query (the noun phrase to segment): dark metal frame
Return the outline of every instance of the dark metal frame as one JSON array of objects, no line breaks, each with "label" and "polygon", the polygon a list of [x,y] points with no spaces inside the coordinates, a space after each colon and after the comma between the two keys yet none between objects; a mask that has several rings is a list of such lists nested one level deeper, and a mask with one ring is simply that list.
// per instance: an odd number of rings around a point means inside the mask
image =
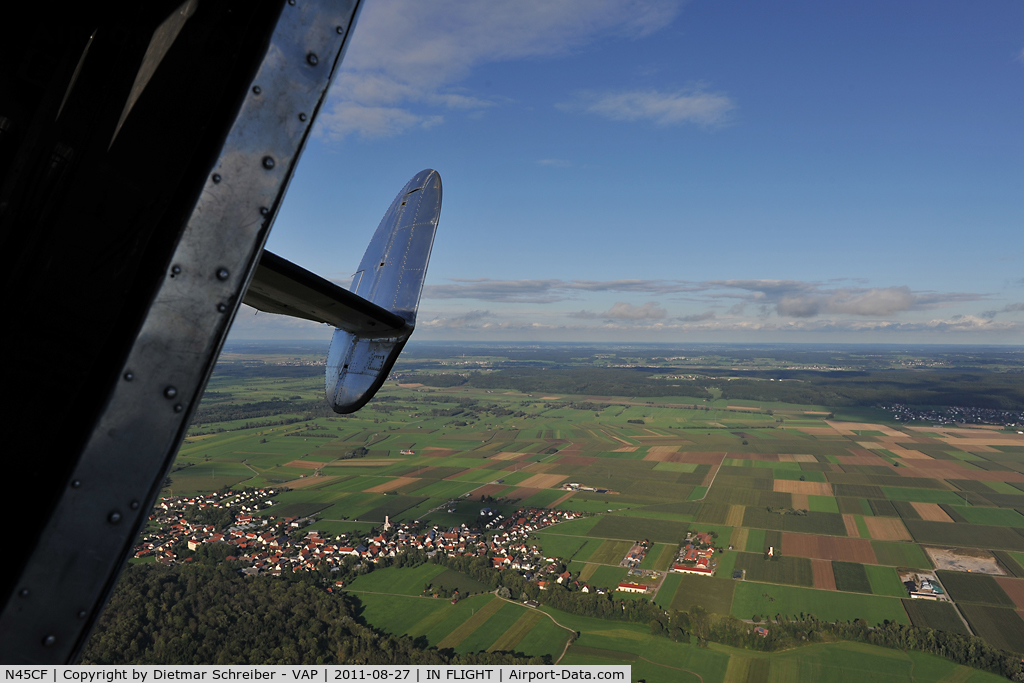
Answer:
[{"label": "dark metal frame", "polygon": [[[20,286],[25,300],[13,307],[13,324],[24,336],[8,341],[8,353],[45,368],[14,367],[7,387],[29,399],[7,417],[28,436],[13,438],[15,448],[30,449],[33,430],[46,429],[48,409],[64,407],[71,417],[48,433],[66,446],[45,463],[36,456],[12,465],[23,489],[36,492],[40,507],[22,529],[29,546],[0,578],[0,663],[71,663],[77,659],[132,550],[184,436],[250,279],[300,154],[347,45],[361,0],[256,0],[215,3],[140,3],[127,18],[110,10],[106,15],[71,17],[54,43],[68,46],[33,80],[0,58],[0,204],[0,245],[12,265],[5,273],[6,292]],[[164,51],[140,97],[136,91],[142,64],[152,57],[159,27],[177,11],[178,39],[157,47]],[[6,45],[7,50],[28,49],[36,34],[24,29],[25,36]],[[184,158],[163,158],[174,140]],[[200,57],[213,75],[194,71]],[[116,166],[128,160],[139,164],[135,169]],[[48,320],[70,326],[60,332]],[[32,406],[46,395],[51,402]]]}]

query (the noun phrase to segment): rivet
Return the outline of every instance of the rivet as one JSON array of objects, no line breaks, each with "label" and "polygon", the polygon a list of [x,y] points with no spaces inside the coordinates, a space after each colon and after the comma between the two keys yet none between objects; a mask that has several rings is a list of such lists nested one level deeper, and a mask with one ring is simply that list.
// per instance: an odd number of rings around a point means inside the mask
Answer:
[{"label": "rivet", "polygon": [[126,381],[132,381],[134,378],[134,374],[130,371],[126,371],[123,376]]},{"label": "rivet", "polygon": [[314,66],[318,64],[318,56],[314,53],[308,53],[306,60],[310,65]]},{"label": "rivet", "polygon": [[85,610],[81,610],[77,613],[77,617],[80,619],[84,619],[87,615],[87,611]]},{"label": "rivet", "polygon": [[137,510],[140,506],[140,503],[137,501],[132,501],[130,504],[130,508],[133,510]]},{"label": "rivet", "polygon": [[56,642],[56,637],[53,635],[48,635],[43,639],[42,644],[44,647],[48,647],[53,646]]},{"label": "rivet", "polygon": [[22,588],[19,592],[19,596],[22,597],[27,597],[30,593],[29,589],[26,588]]},{"label": "rivet", "polygon": [[222,303],[217,305],[217,310],[222,313],[226,312],[227,308],[228,307],[224,304]]},{"label": "rivet", "polygon": [[73,480],[71,483],[71,487],[76,489],[80,487],[81,485],[81,481],[79,480]]},{"label": "rivet", "polygon": [[288,0],[288,4],[293,6],[296,4],[296,0]]},{"label": "rivet", "polygon": [[174,407],[174,412],[178,413],[182,412],[183,408],[182,404],[176,404]]},{"label": "rivet", "polygon": [[180,274],[181,272],[181,267],[178,265],[174,265],[171,270],[171,272],[175,275]]},{"label": "rivet", "polygon": [[269,214],[269,209],[266,207],[260,207],[259,211],[261,215],[265,216]]},{"label": "rivet", "polygon": [[228,270],[224,268],[217,269],[216,275],[217,279],[222,281],[226,280],[229,276]]},{"label": "rivet", "polygon": [[344,29],[342,26],[338,26],[337,28],[336,26],[336,33],[339,34],[339,35],[344,33]]},{"label": "rivet", "polygon": [[253,93],[258,95],[261,94],[262,90],[260,86],[256,85],[257,86],[253,86],[252,91]]},{"label": "rivet", "polygon": [[110,523],[114,524],[118,523],[121,519],[121,515],[118,511],[114,511],[109,514],[107,518]]},{"label": "rivet", "polygon": [[167,386],[164,391],[164,396],[169,399],[174,398],[177,394],[177,389],[173,386]]},{"label": "rivet", "polygon": [[219,183],[222,179],[220,174],[214,174],[212,175],[212,179],[214,183]]},{"label": "rivet", "polygon": [[262,163],[263,167],[267,169],[271,169],[275,167],[275,162],[273,158],[269,156],[263,158]]},{"label": "rivet", "polygon": [[305,121],[307,120],[307,117],[305,113],[300,113],[298,116],[299,120],[304,122]]}]

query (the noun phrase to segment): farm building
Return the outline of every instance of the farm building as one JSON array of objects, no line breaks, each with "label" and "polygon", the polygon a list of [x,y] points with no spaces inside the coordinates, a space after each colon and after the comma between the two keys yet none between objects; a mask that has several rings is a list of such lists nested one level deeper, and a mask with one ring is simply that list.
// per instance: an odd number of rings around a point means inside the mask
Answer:
[{"label": "farm building", "polygon": [[648,586],[643,584],[636,584],[624,582],[618,584],[617,590],[625,592],[643,593],[647,592]]}]

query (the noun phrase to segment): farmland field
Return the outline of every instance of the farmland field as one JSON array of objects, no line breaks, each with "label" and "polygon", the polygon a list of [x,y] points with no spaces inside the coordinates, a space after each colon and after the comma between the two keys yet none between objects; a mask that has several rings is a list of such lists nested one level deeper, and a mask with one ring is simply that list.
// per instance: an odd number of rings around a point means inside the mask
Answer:
[{"label": "farmland field", "polygon": [[[1024,437],[1011,430],[906,423],[875,407],[811,405],[726,396],[730,392],[789,391],[804,379],[769,386],[743,374],[768,372],[750,360],[723,362],[701,380],[672,380],[679,390],[644,393],[631,378],[668,362],[617,349],[615,364],[598,352],[567,352],[568,360],[548,361],[533,351],[495,351],[495,355],[406,355],[374,401],[353,416],[337,417],[318,408],[323,366],[298,365],[291,355],[269,361],[267,377],[249,369],[251,359],[229,356],[214,375],[206,399],[169,475],[169,494],[276,486],[275,504],[255,512],[262,519],[294,518],[339,544],[368,544],[382,533],[383,522],[450,534],[491,523],[484,536],[490,544],[523,507],[578,511],[582,518],[528,531],[522,573],[544,571],[549,558],[558,558],[557,571],[569,570],[568,590],[614,587],[628,572],[618,565],[635,540],[652,542],[640,569],[666,571],[688,532],[715,532],[715,547],[736,547],[716,556],[716,577],[668,574],[654,599],[661,609],[689,611],[698,604],[714,614],[740,617],[813,614],[820,619],[890,621],[965,634],[965,627],[950,604],[908,600],[897,571],[933,568],[921,545],[993,553],[1010,577],[1024,577]],[[558,659],[569,635],[544,614],[553,610],[523,607],[519,588],[508,603],[489,594],[493,584],[429,561],[417,566],[379,568],[356,576],[343,589],[361,605],[360,619],[379,630],[459,653],[511,651]],[[973,672],[919,653],[813,645],[771,655],[717,645],[701,648],[651,635],[651,624],[596,620],[558,612],[558,622],[581,633],[561,662],[626,661],[647,681],[687,680],[681,669],[700,673],[708,683],[816,680],[846,658],[879,658],[867,680],[888,680],[887,660],[898,661],[918,680],[966,680]],[[1009,579],[942,570],[939,578],[978,634],[993,644],[1024,651],[1024,625],[1017,613],[1024,591]],[[616,374],[618,385],[567,380],[592,368]],[[437,594],[471,594],[456,603],[423,595],[429,584]],[[709,379],[723,367],[735,373],[728,382]],[[649,601],[650,594],[625,596],[630,601]],[[488,546],[488,558],[506,551]],[[656,586],[661,576],[642,579]]]},{"label": "farmland field", "polygon": [[736,617],[748,619],[753,615],[769,615],[780,614],[793,616],[804,612],[828,621],[863,618],[870,624],[877,624],[887,620],[909,623],[909,619],[899,599],[895,598],[817,590],[809,588],[776,585],[772,586],[749,582],[737,582],[731,612]]},{"label": "farmland field", "polygon": [[904,599],[903,604],[914,625],[926,628],[955,632],[968,635],[968,630],[952,604],[942,601],[933,601],[909,599]]}]

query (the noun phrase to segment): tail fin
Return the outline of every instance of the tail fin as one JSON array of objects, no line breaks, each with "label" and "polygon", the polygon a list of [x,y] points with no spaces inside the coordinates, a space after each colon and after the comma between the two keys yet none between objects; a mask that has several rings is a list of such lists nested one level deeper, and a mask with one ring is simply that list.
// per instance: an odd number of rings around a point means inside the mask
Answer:
[{"label": "tail fin", "polygon": [[340,327],[335,331],[328,356],[325,382],[327,399],[337,413],[351,413],[365,405],[382,385],[414,329],[417,311],[441,208],[442,192],[440,176],[435,170],[427,169],[415,175],[402,189],[385,214],[366,251],[350,288],[351,293],[401,318],[405,324],[400,330],[390,327],[379,332],[352,332]]}]

